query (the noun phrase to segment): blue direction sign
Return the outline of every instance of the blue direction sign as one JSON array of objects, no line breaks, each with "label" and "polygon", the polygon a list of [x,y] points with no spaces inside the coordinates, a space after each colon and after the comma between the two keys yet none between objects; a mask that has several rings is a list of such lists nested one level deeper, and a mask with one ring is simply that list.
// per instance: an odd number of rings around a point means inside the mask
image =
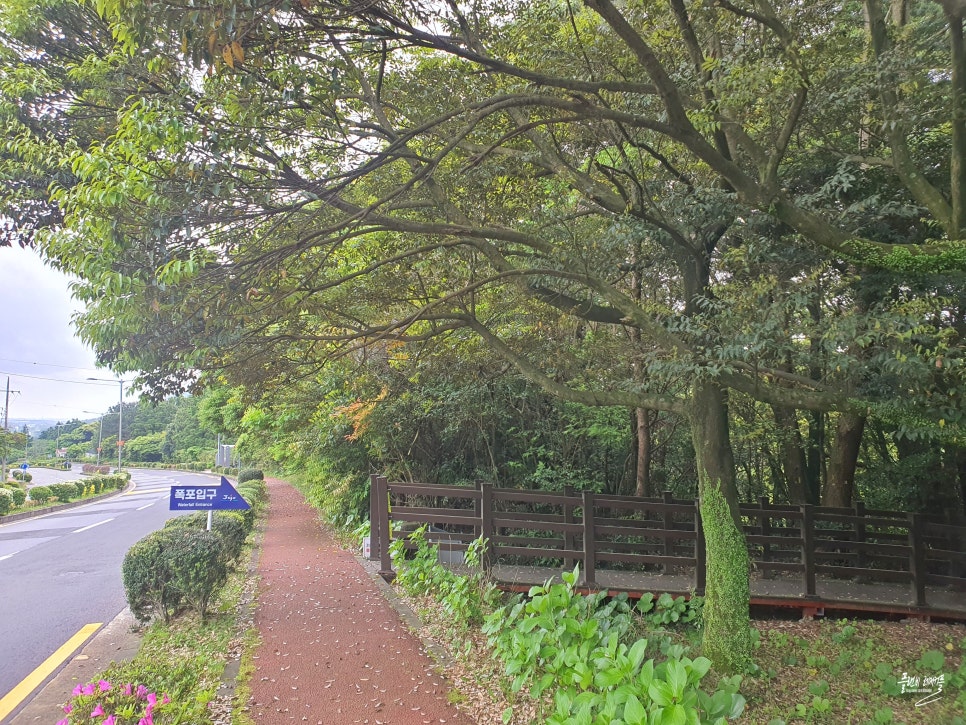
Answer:
[{"label": "blue direction sign", "polygon": [[29,464],[26,462],[24,462],[24,463],[20,465],[20,469],[24,471],[25,471],[29,468]]},{"label": "blue direction sign", "polygon": [[250,506],[223,475],[219,485],[172,486],[170,490],[169,510],[248,510]]}]

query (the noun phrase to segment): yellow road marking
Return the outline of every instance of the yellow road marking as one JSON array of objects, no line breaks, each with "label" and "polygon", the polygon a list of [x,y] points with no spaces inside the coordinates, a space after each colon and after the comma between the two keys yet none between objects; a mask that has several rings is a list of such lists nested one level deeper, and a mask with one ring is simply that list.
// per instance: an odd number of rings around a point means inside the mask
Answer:
[{"label": "yellow road marking", "polygon": [[0,700],[0,722],[8,716],[32,692],[96,631],[101,627],[103,623],[92,623],[84,626],[31,673]]}]

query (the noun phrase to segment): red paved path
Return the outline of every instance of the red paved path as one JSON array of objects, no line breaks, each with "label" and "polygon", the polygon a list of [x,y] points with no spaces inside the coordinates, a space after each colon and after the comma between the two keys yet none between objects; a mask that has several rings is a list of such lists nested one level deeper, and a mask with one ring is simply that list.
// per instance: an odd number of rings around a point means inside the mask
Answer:
[{"label": "red paved path", "polygon": [[260,583],[255,622],[262,640],[254,655],[255,674],[252,678],[250,712],[255,722],[264,725],[293,722],[326,725],[357,723],[411,725],[434,723],[473,725],[474,721],[446,701],[447,683],[437,674],[430,659],[353,555],[340,548],[330,534],[322,529],[317,514],[297,490],[278,480],[267,480],[270,504],[259,564]]}]

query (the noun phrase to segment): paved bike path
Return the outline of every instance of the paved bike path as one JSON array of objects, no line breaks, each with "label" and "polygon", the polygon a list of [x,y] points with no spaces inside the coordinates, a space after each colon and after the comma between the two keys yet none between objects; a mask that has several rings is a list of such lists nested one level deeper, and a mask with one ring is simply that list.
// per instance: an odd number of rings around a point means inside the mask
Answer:
[{"label": "paved bike path", "polygon": [[258,565],[260,581],[254,622],[262,639],[254,654],[249,713],[257,724],[272,725],[289,722],[329,725],[356,723],[412,725],[435,723],[473,725],[474,720],[447,701],[448,684],[417,638],[408,629],[366,569],[321,526],[317,513],[296,489],[279,480],[268,479],[269,509]]}]

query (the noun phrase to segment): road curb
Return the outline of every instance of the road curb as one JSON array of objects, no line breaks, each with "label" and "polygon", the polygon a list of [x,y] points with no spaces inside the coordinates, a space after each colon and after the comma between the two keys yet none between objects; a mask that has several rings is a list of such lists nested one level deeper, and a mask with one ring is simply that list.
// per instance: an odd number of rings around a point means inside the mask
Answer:
[{"label": "road curb", "polygon": [[73,654],[66,664],[33,695],[25,705],[3,721],[1,725],[25,725],[39,723],[46,725],[56,722],[64,717],[63,706],[69,699],[74,688],[79,684],[84,684],[95,679],[114,662],[126,662],[134,658],[140,648],[142,635],[130,610],[126,608],[111,621],[101,627],[79,651]]},{"label": "road curb", "polygon": [[88,498],[54,505],[33,511],[20,512],[13,514],[6,514],[0,518],[0,526],[5,524],[32,518],[74,508],[126,493],[132,486],[130,479],[123,489],[117,489]]}]

